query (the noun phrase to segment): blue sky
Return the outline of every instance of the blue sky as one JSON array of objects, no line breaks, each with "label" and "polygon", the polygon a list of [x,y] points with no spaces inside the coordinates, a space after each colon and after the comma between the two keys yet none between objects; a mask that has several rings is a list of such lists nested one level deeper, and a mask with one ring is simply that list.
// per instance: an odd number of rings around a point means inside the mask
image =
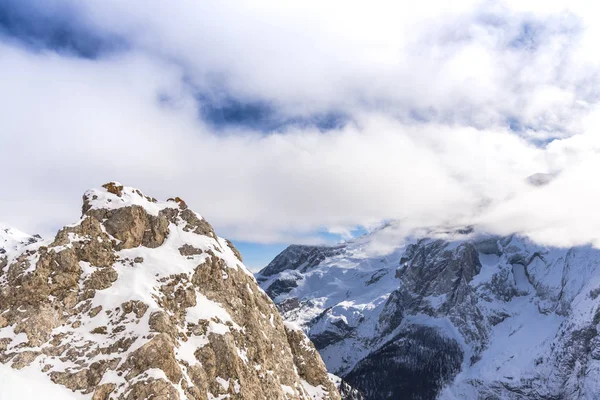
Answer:
[{"label": "blue sky", "polygon": [[253,271],[258,271],[264,267],[278,254],[288,246],[281,244],[262,244],[234,241],[234,244],[241,253],[243,257],[246,266]]},{"label": "blue sky", "polygon": [[[277,243],[265,244],[253,242],[235,241],[233,242],[237,249],[242,253],[245,265],[253,271],[257,271],[263,268],[278,254],[286,248],[289,243]],[[335,244],[358,237],[367,233],[365,229],[359,228],[344,234],[337,234],[329,233],[325,231],[317,232],[318,238],[314,243],[325,244]]]},{"label": "blue sky", "polygon": [[[4,116],[0,121],[0,170],[8,171],[3,184],[12,188],[10,196],[0,196],[0,220],[24,231],[50,234],[58,227],[77,220],[82,192],[114,179],[160,198],[179,196],[211,223],[220,235],[237,242],[251,268],[261,267],[289,243],[334,243],[396,219],[407,230],[433,226],[476,225],[497,233],[520,232],[546,244],[592,243],[600,231],[600,217],[583,230],[574,223],[573,212],[589,221],[600,192],[590,174],[597,169],[600,82],[600,58],[596,49],[600,31],[592,17],[599,11],[590,2],[443,1],[358,3],[305,1],[284,3],[267,0],[229,4],[205,2],[30,0],[0,2],[0,73],[0,106]],[[531,188],[526,177],[543,172],[557,178],[543,187]]]}]

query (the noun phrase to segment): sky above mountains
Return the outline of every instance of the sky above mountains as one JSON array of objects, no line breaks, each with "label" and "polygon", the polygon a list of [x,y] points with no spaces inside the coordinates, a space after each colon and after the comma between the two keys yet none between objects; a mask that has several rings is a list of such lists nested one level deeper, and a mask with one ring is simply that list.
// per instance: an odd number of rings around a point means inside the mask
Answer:
[{"label": "sky above mountains", "polygon": [[[0,2],[0,163],[4,190],[0,200],[0,220],[28,232],[48,233],[78,218],[81,195],[87,189],[114,179],[160,198],[179,196],[211,222],[219,234],[238,241],[258,268],[286,243],[322,243],[347,238],[391,220],[400,220],[404,232],[416,227],[447,225],[474,225],[496,233],[521,232],[540,242],[556,245],[600,244],[600,184],[594,173],[600,169],[599,103],[600,93],[600,24],[596,24],[597,6],[587,1],[431,1],[411,2],[142,1],[6,0]],[[526,178],[537,173],[552,177],[547,184],[533,185]]]}]

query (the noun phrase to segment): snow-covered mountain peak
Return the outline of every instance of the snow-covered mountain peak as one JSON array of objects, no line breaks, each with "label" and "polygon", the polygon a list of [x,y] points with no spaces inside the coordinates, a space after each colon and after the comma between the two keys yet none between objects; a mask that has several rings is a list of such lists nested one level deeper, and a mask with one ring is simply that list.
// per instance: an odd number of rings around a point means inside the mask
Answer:
[{"label": "snow-covered mountain peak", "polygon": [[[320,357],[301,331],[286,329],[277,309],[244,266],[239,253],[229,241],[218,236],[208,222],[191,210],[178,198],[161,202],[144,195],[139,190],[112,182],[84,194],[83,215],[79,221],[60,230],[54,239],[20,253],[0,266],[0,361],[17,370],[25,369],[29,379],[51,381],[74,392],[64,391],[64,398],[85,398],[93,400],[159,398],[201,400],[222,398],[339,399],[339,394],[330,380]],[[0,382],[1,393],[10,382]]]},{"label": "snow-covered mountain peak", "polygon": [[88,210],[101,209],[105,209],[112,210],[125,207],[136,206],[142,207],[147,213],[154,216],[158,216],[159,212],[167,208],[181,208],[186,210],[187,206],[183,200],[178,197],[169,199],[166,201],[159,201],[152,197],[144,195],[140,190],[132,187],[125,186],[118,182],[113,181],[106,184],[100,188],[96,188],[86,191],[83,197],[84,201],[83,210],[84,215]]}]

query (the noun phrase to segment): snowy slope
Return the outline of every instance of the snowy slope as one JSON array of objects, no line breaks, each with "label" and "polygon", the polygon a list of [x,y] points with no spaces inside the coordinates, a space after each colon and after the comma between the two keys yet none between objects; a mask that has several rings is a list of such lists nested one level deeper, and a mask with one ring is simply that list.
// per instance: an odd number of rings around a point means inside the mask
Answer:
[{"label": "snowy slope", "polygon": [[[519,236],[499,237],[479,234],[470,230],[434,231],[401,240],[393,251],[382,255],[373,251],[381,240],[388,237],[390,226],[372,234],[333,248],[295,247],[285,251],[256,276],[264,290],[273,297],[286,319],[302,326],[319,350],[330,372],[343,377],[366,394],[367,399],[402,398],[413,399],[453,399],[476,398],[505,399],[600,399],[600,338],[596,329],[600,319],[600,251],[589,247],[561,249],[538,246]],[[307,262],[315,252],[326,255],[316,262]]]},{"label": "snowy slope", "polygon": [[0,399],[13,400],[11,399],[28,400],[36,400],[40,399],[49,400],[83,400],[85,397],[53,383],[38,369],[31,367],[17,371],[4,364],[0,364]]},{"label": "snowy slope", "polygon": [[32,236],[24,233],[18,230],[1,223],[0,224],[0,255],[17,252],[26,245],[37,241],[41,239],[39,236]]}]

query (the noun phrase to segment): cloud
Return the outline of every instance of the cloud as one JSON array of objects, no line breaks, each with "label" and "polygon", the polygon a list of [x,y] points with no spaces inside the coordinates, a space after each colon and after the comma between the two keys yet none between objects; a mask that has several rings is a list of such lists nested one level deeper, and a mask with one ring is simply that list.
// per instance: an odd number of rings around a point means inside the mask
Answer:
[{"label": "cloud", "polygon": [[594,48],[587,32],[595,36],[595,28],[588,23],[591,8],[569,3],[563,9],[522,5],[473,1],[453,2],[451,6],[438,1],[425,1],[415,5],[383,1],[367,4],[340,1],[284,3],[263,0],[250,3],[239,1],[211,3],[174,1],[167,6],[161,1],[91,1],[53,0],[49,6],[30,0],[31,8],[51,9],[44,14],[56,15],[61,8],[77,17],[75,27],[84,26],[96,36],[122,39],[136,49],[180,65],[185,69],[186,79],[206,96],[219,101],[225,95],[254,104],[267,104],[290,116],[360,109],[382,110],[407,118],[418,114],[423,119],[467,124],[481,127],[508,126],[508,117],[530,134],[544,137],[574,131],[587,103],[597,101],[597,62],[588,52]]},{"label": "cloud", "polygon": [[[594,40],[600,38],[589,7],[576,2],[557,6],[463,1],[449,6],[442,2],[397,3],[309,2],[223,2],[93,1],[19,2],[20,11],[29,6],[78,38],[92,37],[100,43],[113,40],[125,44],[116,50],[96,51],[93,57],[44,42],[32,49],[30,38],[38,32],[24,34],[6,29],[0,40],[0,73],[9,79],[0,80],[0,169],[6,194],[0,197],[0,219],[24,230],[46,233],[77,218],[81,193],[88,188],[115,179],[158,197],[180,196],[215,225],[220,234],[239,240],[263,242],[315,242],[320,230],[343,234],[358,226],[371,227],[395,219],[405,228],[477,224],[492,232],[521,232],[548,244],[570,244],[597,241],[600,224],[594,205],[600,198],[592,175],[598,164],[597,109],[600,80]],[[545,186],[531,186],[526,178],[538,173],[557,175]],[[583,219],[589,229],[577,228]]]},{"label": "cloud", "polygon": [[58,2],[44,2],[36,0],[22,2],[17,0],[4,0],[0,5],[0,35],[3,39],[25,45],[31,50],[51,49],[62,54],[94,59],[105,53],[121,50],[125,50],[126,45],[123,38],[97,32],[85,26],[79,22],[80,15],[77,8]]}]

